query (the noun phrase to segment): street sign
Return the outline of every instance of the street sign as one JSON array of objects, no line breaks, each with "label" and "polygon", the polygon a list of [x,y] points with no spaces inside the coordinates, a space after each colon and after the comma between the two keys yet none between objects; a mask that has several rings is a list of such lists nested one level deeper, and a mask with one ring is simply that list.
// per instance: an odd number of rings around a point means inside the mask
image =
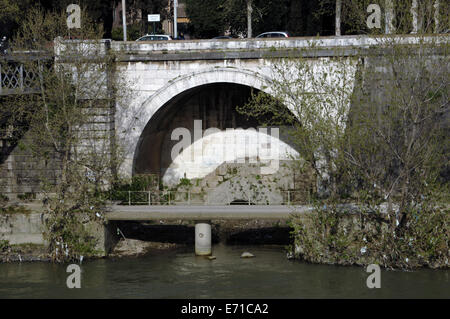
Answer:
[{"label": "street sign", "polygon": [[149,14],[148,17],[148,22],[160,22],[160,14]]}]

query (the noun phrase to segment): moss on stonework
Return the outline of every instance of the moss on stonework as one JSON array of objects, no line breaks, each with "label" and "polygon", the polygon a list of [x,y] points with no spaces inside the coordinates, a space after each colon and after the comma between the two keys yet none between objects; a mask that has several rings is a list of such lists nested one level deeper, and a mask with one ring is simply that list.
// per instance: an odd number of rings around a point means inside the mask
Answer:
[{"label": "moss on stonework", "polygon": [[29,214],[33,212],[25,206],[16,206],[10,205],[12,206],[8,206],[1,208],[0,209],[0,214],[6,214],[4,215],[13,214]]}]

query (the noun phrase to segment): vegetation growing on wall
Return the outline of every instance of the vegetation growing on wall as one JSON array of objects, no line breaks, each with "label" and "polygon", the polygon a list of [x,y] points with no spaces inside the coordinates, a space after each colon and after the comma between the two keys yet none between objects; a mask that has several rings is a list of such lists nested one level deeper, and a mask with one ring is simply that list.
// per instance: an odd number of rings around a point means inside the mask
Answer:
[{"label": "vegetation growing on wall", "polygon": [[10,246],[9,241],[7,240],[0,240],[0,253],[6,251]]},{"label": "vegetation growing on wall", "polygon": [[[362,56],[355,61],[343,54],[333,59],[321,58],[317,53],[315,64],[311,63],[311,59],[297,58],[274,60],[274,77],[268,85],[273,89],[273,97],[260,93],[239,111],[273,125],[282,122],[292,124],[298,152],[315,170],[319,179],[318,197],[333,203],[356,202],[363,207],[372,207],[375,213],[381,204],[386,205],[382,223],[387,229],[372,239],[372,260],[385,266],[405,268],[419,266],[448,267],[448,244],[449,164],[450,154],[448,117],[449,111],[449,44],[435,36],[426,36],[423,29],[417,36],[414,44],[401,44],[399,37],[378,38],[383,49],[361,50]],[[295,220],[296,239],[300,245],[305,244],[306,250],[302,255],[306,260],[342,263],[360,263],[357,247],[361,245],[367,233],[349,239],[342,230],[331,231],[343,219],[328,208],[316,217],[317,227],[306,228],[301,220]],[[309,57],[314,57],[315,47],[306,49]],[[408,247],[407,239],[416,243]],[[405,32],[399,25],[397,32]],[[320,238],[316,245],[312,238]],[[286,105],[283,111],[279,104]]]},{"label": "vegetation growing on wall", "polygon": [[348,265],[363,265],[376,264],[388,268],[412,269],[425,266],[432,268],[448,268],[450,261],[449,255],[450,247],[450,218],[448,208],[436,206],[435,203],[424,202],[411,212],[413,217],[404,227],[395,229],[391,227],[391,222],[385,212],[378,206],[361,206],[351,209],[335,204],[322,202],[317,204],[315,210],[307,216],[294,217],[291,223],[293,230],[294,244],[290,248],[292,255],[299,259],[317,263]]},{"label": "vegetation growing on wall", "polygon": [[[119,76],[112,76],[114,59],[108,52],[103,44],[97,41],[101,39],[102,29],[91,20],[84,9],[82,13],[82,29],[67,30],[65,11],[49,13],[38,7],[30,9],[11,46],[12,57],[23,62],[24,69],[35,75],[33,83],[36,93],[13,95],[2,101],[0,118],[6,118],[6,125],[16,126],[18,122],[27,124],[14,133],[27,136],[22,145],[39,163],[56,163],[56,177],[52,180],[45,176],[39,176],[44,193],[44,203],[49,215],[45,236],[49,243],[50,252],[53,260],[60,261],[75,259],[94,254],[95,240],[89,237],[85,228],[88,222],[102,222],[102,211],[106,199],[105,190],[117,180],[117,169],[121,161],[121,149],[112,131],[94,119],[110,111],[117,101],[126,97],[128,87]],[[92,39],[93,46],[81,45],[76,42],[61,42],[57,40],[70,35],[83,39]],[[24,50],[34,52],[39,59],[20,59],[20,55]],[[70,58],[70,67],[58,60],[57,51],[63,54],[59,58]],[[117,90],[120,81],[121,91]]]}]

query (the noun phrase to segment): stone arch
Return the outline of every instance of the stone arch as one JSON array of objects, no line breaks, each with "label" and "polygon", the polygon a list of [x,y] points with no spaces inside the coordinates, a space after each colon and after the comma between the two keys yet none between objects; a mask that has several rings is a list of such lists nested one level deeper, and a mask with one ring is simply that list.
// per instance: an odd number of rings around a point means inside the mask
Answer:
[{"label": "stone arch", "polygon": [[171,81],[155,93],[144,102],[145,107],[151,109],[154,113],[171,99],[189,89],[207,84],[216,83],[230,83],[239,84],[251,87],[270,94],[269,78],[256,72],[248,70],[228,67],[229,68],[215,68],[192,73],[188,75],[180,76]]},{"label": "stone arch", "polygon": [[126,152],[127,154],[125,163],[123,170],[124,174],[130,176],[133,174],[135,160],[138,156],[140,143],[142,142],[142,135],[147,125],[155,114],[170,101],[179,95],[193,88],[209,84],[220,83],[226,83],[239,84],[260,90],[269,94],[273,93],[270,89],[270,78],[260,73],[244,69],[240,69],[233,67],[217,67],[200,71],[180,76],[170,81],[143,102],[138,113],[134,115],[133,123],[126,125],[130,131],[125,141],[127,148]]}]

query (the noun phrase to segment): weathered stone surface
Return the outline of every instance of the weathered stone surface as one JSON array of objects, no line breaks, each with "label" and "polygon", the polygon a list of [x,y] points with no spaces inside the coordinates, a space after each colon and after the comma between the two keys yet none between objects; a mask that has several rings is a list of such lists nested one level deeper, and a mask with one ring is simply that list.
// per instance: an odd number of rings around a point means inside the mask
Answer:
[{"label": "weathered stone surface", "polygon": [[0,240],[7,240],[11,244],[20,244],[29,243],[42,245],[46,244],[43,236],[45,215],[41,213],[13,213],[11,214],[0,214]]},{"label": "weathered stone surface", "polygon": [[[113,53],[118,53],[118,61],[115,71],[132,84],[133,94],[132,99],[112,109],[101,107],[102,103],[92,103],[92,107],[82,110],[92,115],[92,123],[88,125],[88,133],[103,135],[113,130],[119,133],[119,140],[125,147],[125,160],[122,173],[129,176],[134,172],[170,174],[169,165],[161,153],[170,151],[172,144],[163,142],[168,132],[160,133],[159,124],[165,121],[172,121],[178,127],[188,127],[183,116],[177,117],[165,112],[171,104],[199,89],[208,92],[207,86],[226,83],[229,87],[245,87],[259,90],[271,94],[271,86],[267,84],[274,75],[271,57],[289,57],[294,53],[308,58],[311,63],[319,65],[330,58],[339,55],[355,63],[357,56],[367,48],[376,47],[382,43],[383,38],[362,36],[346,36],[340,37],[236,40],[230,41],[202,40],[188,41],[172,41],[151,43],[103,41],[99,42],[101,46],[97,51],[103,54],[109,46]],[[35,171],[42,173],[42,178],[54,183],[57,175],[50,172],[57,170],[57,160],[38,164],[26,158],[27,151],[16,147],[0,165],[0,192],[16,198],[18,194],[38,192],[40,188]],[[241,124],[226,111],[227,107],[215,107],[230,95],[225,94],[192,106],[192,118],[209,120],[208,128],[216,125],[220,119],[228,127],[236,127]],[[273,183],[283,189],[305,189],[311,181],[305,180],[305,186],[299,186],[300,180],[295,177],[293,183],[287,175],[278,181],[261,179],[264,184]],[[216,174],[225,180],[212,178],[210,185],[206,180],[201,182],[200,187],[220,187],[228,180],[234,178],[227,172],[221,171]],[[70,41],[56,45],[57,54],[62,53],[65,46],[82,44]],[[378,73],[376,82],[383,78],[387,71],[382,65],[376,65]],[[412,43],[418,39],[408,36],[397,40],[401,43]],[[437,40],[444,43],[449,40],[447,35],[439,38],[430,37],[425,40]],[[351,67],[348,80],[352,80],[358,70]],[[250,171],[242,171],[243,176],[255,175]],[[10,142],[6,140],[1,140],[2,149]],[[328,70],[317,68],[318,75]],[[154,134],[147,134],[152,127],[156,128]],[[382,98],[384,90],[378,90],[378,95]],[[58,56],[58,61],[62,61],[63,56]],[[303,50],[314,46],[314,50]],[[149,149],[149,144],[157,150]],[[251,180],[250,185],[256,184]]]}]

